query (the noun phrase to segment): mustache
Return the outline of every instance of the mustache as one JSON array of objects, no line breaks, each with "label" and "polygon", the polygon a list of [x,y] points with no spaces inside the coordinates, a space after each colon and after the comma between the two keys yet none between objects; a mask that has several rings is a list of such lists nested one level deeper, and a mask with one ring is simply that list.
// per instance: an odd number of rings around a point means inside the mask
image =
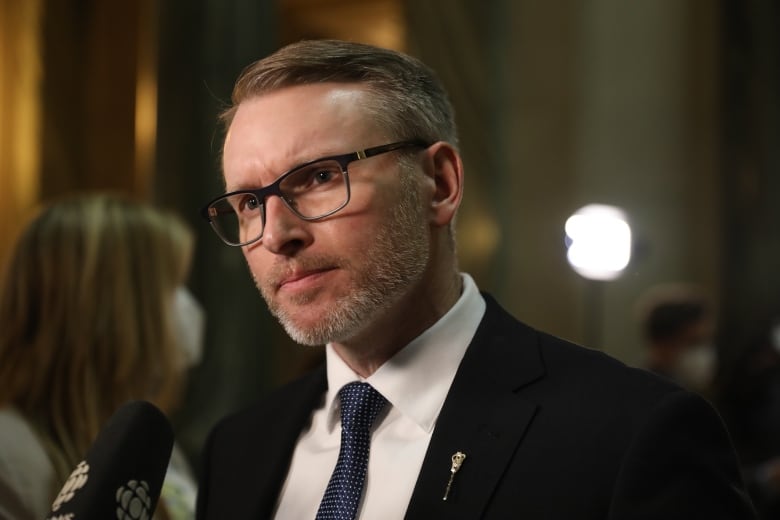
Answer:
[{"label": "mustache", "polygon": [[255,277],[255,282],[259,287],[263,287],[267,290],[271,288],[277,289],[284,281],[301,273],[319,271],[327,269],[341,268],[349,264],[349,261],[341,257],[337,257],[332,255],[311,255],[311,256],[291,258],[278,258],[262,279]]}]

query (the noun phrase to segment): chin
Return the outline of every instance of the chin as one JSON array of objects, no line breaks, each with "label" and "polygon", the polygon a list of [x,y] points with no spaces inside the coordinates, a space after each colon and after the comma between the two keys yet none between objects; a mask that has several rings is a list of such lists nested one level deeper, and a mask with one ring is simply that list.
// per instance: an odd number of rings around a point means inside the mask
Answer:
[{"label": "chin", "polygon": [[320,311],[310,308],[299,310],[301,312],[288,313],[277,317],[291,338],[298,343],[305,345],[321,345],[331,342],[337,342],[354,337],[365,321],[365,317],[340,309],[334,309],[333,305]]},{"label": "chin", "polygon": [[327,336],[321,333],[318,329],[310,327],[306,328],[287,323],[283,323],[283,327],[292,340],[299,344],[306,346],[318,346],[323,345],[331,341]]}]

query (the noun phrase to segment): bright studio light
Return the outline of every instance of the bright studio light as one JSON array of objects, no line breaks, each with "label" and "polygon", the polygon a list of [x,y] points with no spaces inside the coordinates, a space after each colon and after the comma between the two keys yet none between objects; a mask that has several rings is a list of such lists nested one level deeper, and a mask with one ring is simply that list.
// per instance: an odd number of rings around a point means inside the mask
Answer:
[{"label": "bright studio light", "polygon": [[567,258],[573,269],[583,277],[596,280],[612,280],[618,277],[629,263],[631,252],[631,231],[623,211],[613,206],[591,204],[580,209],[567,220],[565,226],[568,247]]}]

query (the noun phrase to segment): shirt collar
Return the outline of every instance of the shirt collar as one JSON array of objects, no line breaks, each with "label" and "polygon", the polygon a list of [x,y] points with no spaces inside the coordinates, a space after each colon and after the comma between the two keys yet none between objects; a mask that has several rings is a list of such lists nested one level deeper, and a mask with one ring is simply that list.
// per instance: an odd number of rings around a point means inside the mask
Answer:
[{"label": "shirt collar", "polygon": [[[463,356],[484,314],[486,305],[473,279],[467,273],[462,273],[463,289],[460,297],[450,310],[435,323],[386,362],[366,380],[389,401],[391,405],[427,432],[431,432]],[[325,407],[327,412],[329,430],[339,421],[338,407],[336,398],[339,388],[350,382],[362,379],[346,365],[329,343],[326,348],[328,391],[325,397]]]}]

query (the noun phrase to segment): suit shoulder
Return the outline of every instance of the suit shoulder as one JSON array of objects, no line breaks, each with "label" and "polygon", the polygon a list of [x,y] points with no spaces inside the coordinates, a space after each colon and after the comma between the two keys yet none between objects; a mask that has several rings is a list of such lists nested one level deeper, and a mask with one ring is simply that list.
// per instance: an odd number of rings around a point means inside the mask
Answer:
[{"label": "suit shoulder", "polygon": [[212,434],[217,435],[226,434],[232,436],[238,435],[245,436],[252,436],[254,432],[267,429],[270,421],[274,418],[311,410],[315,406],[315,402],[323,395],[326,388],[326,379],[323,365],[293,381],[274,389],[268,394],[251,404],[241,409],[228,414],[218,421],[213,429]]},{"label": "suit shoulder", "polygon": [[653,401],[668,393],[682,390],[674,383],[640,368],[632,367],[602,351],[583,346],[539,330],[522,322],[507,312],[490,297],[486,296],[488,310],[478,333],[479,342],[483,345],[491,345],[495,357],[494,364],[501,371],[529,371],[529,366],[534,367],[539,381],[545,389],[552,387],[588,395],[597,394],[608,401],[624,399]]}]

